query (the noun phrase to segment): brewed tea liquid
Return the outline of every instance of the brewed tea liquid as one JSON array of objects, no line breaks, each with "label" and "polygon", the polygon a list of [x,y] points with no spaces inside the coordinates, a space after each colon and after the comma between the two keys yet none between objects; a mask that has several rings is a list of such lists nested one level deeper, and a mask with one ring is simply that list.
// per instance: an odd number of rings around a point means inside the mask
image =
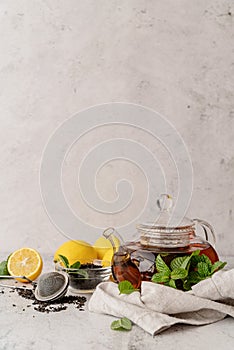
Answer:
[{"label": "brewed tea liquid", "polygon": [[198,243],[199,244],[193,244],[191,252],[199,249],[201,251],[200,254],[200,255],[205,254],[207,256],[208,256],[212,263],[213,265],[217,260],[218,262],[219,258],[214,248],[209,244],[205,245],[205,246]]},{"label": "brewed tea liquid", "polygon": [[126,280],[130,282],[133,286],[133,287],[138,289],[140,287],[141,283],[141,274],[137,266],[134,262],[132,262],[130,257],[129,254],[115,253],[113,258],[112,271],[113,276],[116,281],[120,282]]},{"label": "brewed tea liquid", "polygon": [[[179,248],[175,251],[168,249],[167,250],[160,248],[157,249],[152,247],[148,247],[144,249],[135,242],[134,244],[130,244],[128,248],[129,248],[130,254],[116,253],[114,255],[112,269],[113,276],[117,282],[127,280],[131,282],[135,288],[139,288],[141,284],[141,281],[151,281],[152,276],[157,272],[156,268],[155,263],[149,264],[150,268],[147,268],[146,260],[149,261],[149,254],[153,255],[155,261],[158,254],[161,254],[163,259],[168,266],[170,266],[170,262],[175,258],[181,256],[185,256],[189,255],[196,250],[200,250],[200,255],[204,254],[208,256],[212,263],[213,263],[219,260],[218,256],[216,252],[212,246],[208,243],[193,243],[192,245],[185,248]],[[145,262],[144,259],[144,254],[145,256]]]}]

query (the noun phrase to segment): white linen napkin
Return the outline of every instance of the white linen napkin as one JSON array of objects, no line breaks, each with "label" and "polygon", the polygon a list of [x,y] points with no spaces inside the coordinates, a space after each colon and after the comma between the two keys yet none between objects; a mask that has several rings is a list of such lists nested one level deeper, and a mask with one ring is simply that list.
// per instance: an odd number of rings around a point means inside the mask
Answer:
[{"label": "white linen napkin", "polygon": [[151,282],[142,282],[141,287],[141,293],[137,291],[128,295],[120,294],[116,283],[110,282],[104,282],[98,285],[89,302],[88,307],[90,311],[107,314],[118,317],[127,317],[134,323],[149,333],[155,335],[175,324],[180,323],[195,325],[203,325],[215,322],[224,318],[228,315],[234,317],[234,286],[234,269],[230,270],[217,272],[210,278],[202,281],[194,286],[191,291],[186,292],[162,285]]}]

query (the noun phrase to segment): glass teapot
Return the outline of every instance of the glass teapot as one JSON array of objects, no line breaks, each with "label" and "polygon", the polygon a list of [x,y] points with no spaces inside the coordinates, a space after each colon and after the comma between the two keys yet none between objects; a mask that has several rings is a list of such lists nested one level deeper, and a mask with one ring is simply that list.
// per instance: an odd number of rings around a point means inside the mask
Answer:
[{"label": "glass teapot", "polygon": [[[189,255],[196,250],[200,250],[200,254],[204,254],[208,256],[213,263],[219,260],[217,253],[213,247],[208,241],[211,236],[214,245],[215,241],[215,235],[212,226],[204,220],[196,219],[191,220],[187,218],[183,219],[179,226],[175,227],[168,225],[171,216],[172,198],[169,194],[162,194],[157,202],[160,209],[160,215],[157,223],[148,222],[137,225],[137,229],[140,235],[140,239],[125,243],[117,231],[113,228],[106,229],[102,234],[109,239],[112,244],[114,251],[112,262],[112,272],[114,280],[118,282],[125,280],[130,281],[135,288],[139,288],[142,281],[151,281],[152,276],[157,272],[155,262],[157,255],[160,254],[168,266],[174,257]],[[205,238],[196,235],[196,229],[199,225],[203,230]],[[113,240],[113,236],[117,237],[120,242],[120,246],[116,248]]]}]

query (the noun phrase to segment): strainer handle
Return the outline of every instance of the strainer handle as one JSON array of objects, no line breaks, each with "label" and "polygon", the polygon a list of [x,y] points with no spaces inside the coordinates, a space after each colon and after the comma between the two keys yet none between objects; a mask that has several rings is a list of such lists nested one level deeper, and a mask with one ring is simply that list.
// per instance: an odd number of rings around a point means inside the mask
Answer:
[{"label": "strainer handle", "polygon": [[[202,227],[203,229],[206,241],[207,241],[213,245],[214,246],[216,242],[216,238],[215,233],[213,228],[207,221],[196,218],[197,219],[193,219],[193,222],[196,223]],[[212,238],[210,241],[210,237]]]},{"label": "strainer handle", "polygon": [[25,279],[29,282],[34,284],[36,282],[34,282],[25,276],[19,276],[5,275],[0,275],[0,278],[7,279],[15,279],[19,278],[21,279]]}]

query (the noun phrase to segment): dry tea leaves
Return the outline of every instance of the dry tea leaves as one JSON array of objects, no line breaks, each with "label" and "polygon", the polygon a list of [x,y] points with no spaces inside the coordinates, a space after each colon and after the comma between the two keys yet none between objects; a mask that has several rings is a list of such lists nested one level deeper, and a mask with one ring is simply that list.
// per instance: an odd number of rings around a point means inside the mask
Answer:
[{"label": "dry tea leaves", "polygon": [[[16,289],[17,292],[19,296],[25,299],[33,301],[32,302],[33,307],[34,305],[34,310],[44,313],[57,312],[59,312],[67,309],[67,306],[70,304],[74,305],[79,311],[84,311],[84,306],[87,300],[86,297],[82,296],[75,296],[71,295],[62,297],[61,299],[49,302],[42,302],[37,300],[34,295],[33,291],[28,289]],[[27,307],[31,307],[31,305],[27,305]]]}]

